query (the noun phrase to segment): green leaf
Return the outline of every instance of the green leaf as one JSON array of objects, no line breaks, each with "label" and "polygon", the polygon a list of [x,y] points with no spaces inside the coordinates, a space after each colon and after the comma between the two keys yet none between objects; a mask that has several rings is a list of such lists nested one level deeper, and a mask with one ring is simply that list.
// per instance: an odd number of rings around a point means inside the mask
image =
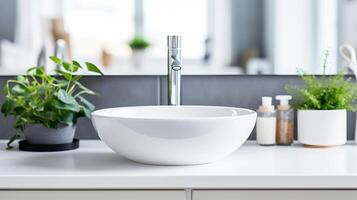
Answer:
[{"label": "green leaf", "polygon": [[58,116],[56,112],[54,111],[45,111],[43,112],[35,113],[36,116],[37,114],[37,116],[42,118],[43,119],[53,121],[57,120]]},{"label": "green leaf", "polygon": [[62,123],[71,124],[72,124],[75,116],[73,112],[64,112],[63,113],[62,112],[60,116],[60,120]]},{"label": "green leaf", "polygon": [[97,66],[91,63],[87,62],[84,64],[86,64],[88,71],[89,71],[101,74],[102,75],[104,75]]},{"label": "green leaf", "polygon": [[86,107],[82,107],[82,110],[85,116],[85,117],[90,118],[91,116],[91,110],[87,109]]},{"label": "green leaf", "polygon": [[33,68],[30,68],[25,72],[30,75],[35,75],[36,73],[36,71],[37,67],[31,67]]},{"label": "green leaf", "polygon": [[77,104],[76,100],[64,90],[62,89],[60,89],[57,94],[58,99],[64,103],[69,104]]},{"label": "green leaf", "polygon": [[2,93],[6,95],[7,95],[9,91],[8,84],[4,84],[4,86],[2,90]]},{"label": "green leaf", "polygon": [[10,99],[6,99],[4,103],[3,103],[1,108],[1,112],[6,116],[12,112],[16,105],[16,101],[15,103],[14,101]]},{"label": "green leaf", "polygon": [[[23,93],[22,89],[23,90],[27,92],[28,92],[32,91],[28,88],[31,86],[27,86],[26,83],[21,82],[16,80],[10,80],[7,82],[7,86],[8,85],[12,83],[16,84],[11,88],[7,88],[5,89],[9,91],[7,92],[11,92],[9,93],[7,93],[11,95],[11,93],[12,93],[16,95],[19,93]],[[26,95],[25,93],[24,95]]]},{"label": "green leaf", "polygon": [[83,104],[83,106],[91,111],[93,111],[95,108],[95,106],[90,102],[84,98],[80,96],[78,97]]},{"label": "green leaf", "polygon": [[26,111],[26,108],[22,106],[17,106],[14,108],[14,112],[16,115],[20,115]]},{"label": "green leaf", "polygon": [[41,76],[45,74],[45,70],[43,66],[36,66],[38,67],[33,67],[27,70],[27,72],[26,72],[28,75]]},{"label": "green leaf", "polygon": [[62,62],[62,66],[65,67],[63,68],[69,72],[73,72],[74,70],[74,69],[73,65],[67,62]]},{"label": "green leaf", "polygon": [[63,61],[59,58],[55,56],[50,56],[50,59],[55,63],[60,65],[62,62]]},{"label": "green leaf", "polygon": [[80,111],[80,107],[78,103],[72,104],[68,104],[60,102],[57,102],[53,103],[53,106],[58,109],[61,110],[65,110],[69,111],[78,112]]},{"label": "green leaf", "polygon": [[12,87],[11,91],[13,94],[20,95],[26,93],[27,89],[27,88],[21,85],[18,84],[16,85],[13,87]]},{"label": "green leaf", "polygon": [[73,64],[71,64],[72,70],[72,72],[77,72],[79,68],[77,65]]},{"label": "green leaf", "polygon": [[81,95],[78,95],[79,93],[82,94],[96,95],[97,94],[93,91],[89,89],[79,82],[74,83],[79,87],[82,91],[81,91],[76,95],[79,96]]},{"label": "green leaf", "polygon": [[63,66],[64,69],[69,72],[74,72],[79,71],[77,70],[81,67],[80,66],[78,62],[74,62],[70,63],[63,61],[59,58],[54,56],[51,56],[50,59],[55,63],[59,65]]},{"label": "green leaf", "polygon": [[49,75],[44,75],[43,78],[49,83],[47,84],[51,84],[55,81],[57,80],[53,77]]},{"label": "green leaf", "polygon": [[130,48],[135,49],[144,49],[150,46],[150,44],[145,38],[141,37],[134,37],[134,38],[130,40],[128,44]]},{"label": "green leaf", "polygon": [[17,81],[20,82],[25,83],[23,84],[28,84],[29,82],[29,80],[24,76],[21,75],[17,76]]},{"label": "green leaf", "polygon": [[75,82],[81,79],[83,77],[80,75],[73,75],[72,80],[72,82]]},{"label": "green leaf", "polygon": [[59,74],[64,76],[66,78],[64,79],[70,80],[71,78],[71,74],[67,72],[65,72],[59,69],[56,69],[55,72]]},{"label": "green leaf", "polygon": [[79,62],[75,61],[77,60],[72,60],[72,64],[78,67],[78,68],[82,68],[82,67]]}]

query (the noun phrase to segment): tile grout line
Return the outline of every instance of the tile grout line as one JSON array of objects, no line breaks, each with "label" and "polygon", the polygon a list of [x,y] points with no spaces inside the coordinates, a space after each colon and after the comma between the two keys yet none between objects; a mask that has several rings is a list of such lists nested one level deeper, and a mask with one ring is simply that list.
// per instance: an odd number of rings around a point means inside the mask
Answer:
[{"label": "tile grout line", "polygon": [[162,98],[161,100],[162,93],[161,80],[161,76],[157,76],[157,99],[156,101],[157,105],[161,105],[162,103]]}]

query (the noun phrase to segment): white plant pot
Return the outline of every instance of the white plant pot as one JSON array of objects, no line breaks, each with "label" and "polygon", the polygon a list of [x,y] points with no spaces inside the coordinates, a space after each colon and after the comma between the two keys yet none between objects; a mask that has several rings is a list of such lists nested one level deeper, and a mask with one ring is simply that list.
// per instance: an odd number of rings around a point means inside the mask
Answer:
[{"label": "white plant pot", "polygon": [[132,65],[136,67],[141,67],[144,62],[146,58],[146,53],[145,49],[132,49]]},{"label": "white plant pot", "polygon": [[346,110],[298,110],[298,141],[304,145],[320,147],[325,147],[341,145],[345,144],[347,141],[347,114]]}]

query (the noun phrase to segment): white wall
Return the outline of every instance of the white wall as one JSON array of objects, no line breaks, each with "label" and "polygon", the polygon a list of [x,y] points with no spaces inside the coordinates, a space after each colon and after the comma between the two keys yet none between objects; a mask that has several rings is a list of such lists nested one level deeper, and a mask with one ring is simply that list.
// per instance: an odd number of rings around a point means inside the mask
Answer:
[{"label": "white wall", "polygon": [[341,4],[341,10],[340,8],[341,16],[341,28],[342,26],[341,34],[340,38],[342,43],[349,43],[357,47],[357,1],[343,1]]},{"label": "white wall", "polygon": [[209,34],[212,38],[212,57],[209,64],[213,67],[220,67],[225,66],[230,64],[231,60],[232,45],[231,42],[231,24],[232,26],[231,19],[231,0],[209,0],[209,7],[211,15],[209,20],[211,20],[212,24],[209,28]]},{"label": "white wall", "polygon": [[[316,31],[316,52],[318,61],[317,64],[318,67],[323,65],[323,61],[324,53],[327,49],[329,51],[329,55],[327,64],[326,73],[335,74],[338,70],[338,62],[337,62],[339,54],[338,51],[338,36],[339,32],[338,25],[338,0],[317,0],[317,15],[316,22],[317,20]],[[314,72],[318,73],[321,72],[320,68],[315,68]]]},{"label": "white wall", "polygon": [[298,69],[302,70],[307,73],[322,73],[321,60],[324,50],[328,49],[331,51],[330,62],[331,69],[327,72],[334,72],[337,67],[336,63],[337,51],[337,0],[319,0],[315,1],[309,0],[267,0],[266,11],[265,45],[268,58],[273,65],[275,74],[296,74]]}]

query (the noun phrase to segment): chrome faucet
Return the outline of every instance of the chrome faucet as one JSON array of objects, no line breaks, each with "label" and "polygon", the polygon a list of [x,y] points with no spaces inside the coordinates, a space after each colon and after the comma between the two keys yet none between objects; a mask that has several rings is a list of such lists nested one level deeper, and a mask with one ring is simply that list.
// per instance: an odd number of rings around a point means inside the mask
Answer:
[{"label": "chrome faucet", "polygon": [[[61,58],[59,59],[64,60],[68,59],[69,55],[68,56],[66,41],[62,39],[58,39],[57,41],[56,39],[55,46],[55,52],[54,52],[56,57]],[[59,68],[61,67],[58,65],[56,65],[57,70]]]},{"label": "chrome faucet", "polygon": [[167,37],[167,42],[168,52],[167,56],[168,74],[168,105],[172,105],[177,106],[181,105],[181,70],[182,66],[181,55],[181,36],[176,35],[172,35]]}]

